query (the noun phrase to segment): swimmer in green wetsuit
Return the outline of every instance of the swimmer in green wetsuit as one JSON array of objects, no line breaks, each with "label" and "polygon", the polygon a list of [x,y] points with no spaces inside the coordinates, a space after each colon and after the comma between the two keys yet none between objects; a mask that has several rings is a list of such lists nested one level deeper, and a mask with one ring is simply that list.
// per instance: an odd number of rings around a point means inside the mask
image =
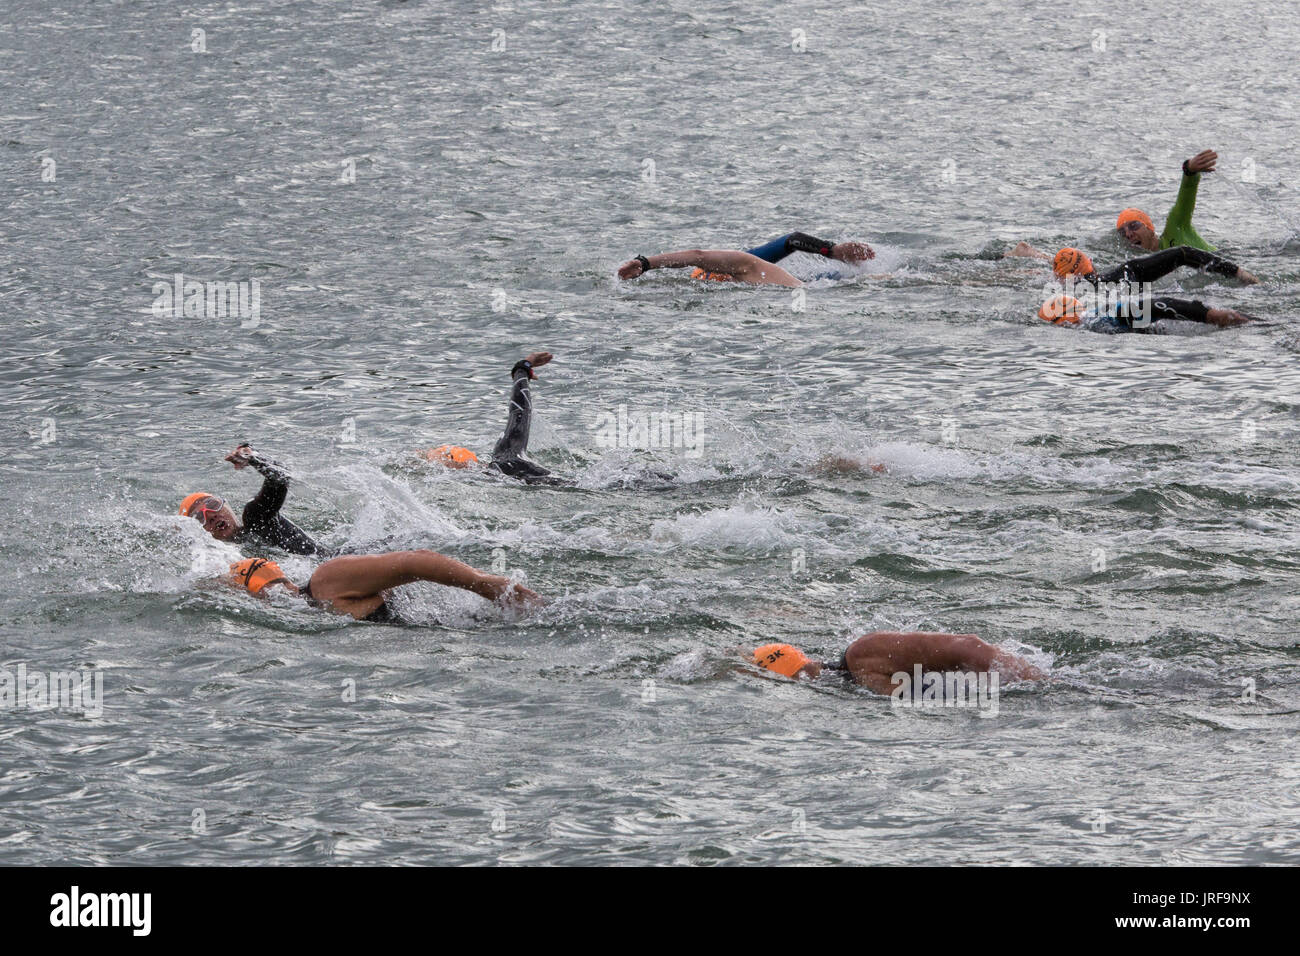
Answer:
[{"label": "swimmer in green wetsuit", "polygon": [[[1147,214],[1135,208],[1129,208],[1122,211],[1117,218],[1116,227],[1126,241],[1136,247],[1152,252],[1182,246],[1188,246],[1201,251],[1212,252],[1215,248],[1203,239],[1191,224],[1201,173],[1214,173],[1218,156],[1213,150],[1205,150],[1183,162],[1183,175],[1176,201],[1168,216],[1164,229],[1158,237],[1155,232],[1153,222]],[[1052,256],[1022,241],[1002,257],[1029,257],[1051,260]]]}]

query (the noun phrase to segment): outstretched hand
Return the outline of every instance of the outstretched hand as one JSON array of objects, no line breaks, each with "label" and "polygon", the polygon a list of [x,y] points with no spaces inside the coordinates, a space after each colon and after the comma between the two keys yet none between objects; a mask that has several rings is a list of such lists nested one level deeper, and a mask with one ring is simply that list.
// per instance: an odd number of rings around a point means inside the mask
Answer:
[{"label": "outstretched hand", "polygon": [[553,358],[552,353],[544,351],[531,353],[524,359],[532,366],[536,368],[549,363]]},{"label": "outstretched hand", "polygon": [[225,457],[225,460],[233,464],[236,469],[241,469],[251,463],[251,459],[254,453],[250,445],[246,444],[241,444],[231,453]]},{"label": "outstretched hand", "polygon": [[518,611],[527,611],[542,607],[546,602],[540,595],[520,583],[499,575],[487,575],[481,573],[482,585],[473,589],[482,596],[487,598],[502,607]]},{"label": "outstretched hand", "polygon": [[1211,324],[1221,327],[1231,327],[1245,324],[1250,321],[1250,317],[1246,315],[1231,309],[1209,309],[1207,313],[1207,321]]},{"label": "outstretched hand", "polygon": [[644,270],[640,261],[636,259],[632,259],[620,266],[617,273],[620,279],[632,279],[641,275]]},{"label": "outstretched hand", "polygon": [[832,246],[830,254],[831,258],[847,263],[855,263],[873,259],[875,254],[871,247],[865,243],[853,242],[842,242]]},{"label": "outstretched hand", "polygon": [[1187,169],[1189,173],[1214,173],[1218,157],[1215,151],[1207,149],[1202,151],[1187,161]]},{"label": "outstretched hand", "polygon": [[540,595],[528,588],[518,583],[512,583],[510,587],[502,594],[498,600],[504,606],[520,610],[532,610],[544,606],[545,601]]}]

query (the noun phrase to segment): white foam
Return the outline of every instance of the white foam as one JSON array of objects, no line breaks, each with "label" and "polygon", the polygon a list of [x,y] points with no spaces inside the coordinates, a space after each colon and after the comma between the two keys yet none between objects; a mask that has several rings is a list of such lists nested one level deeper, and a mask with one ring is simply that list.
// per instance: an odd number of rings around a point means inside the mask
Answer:
[{"label": "white foam", "polygon": [[726,508],[678,515],[672,518],[655,521],[651,527],[651,539],[657,542],[689,545],[706,544],[712,547],[735,547],[758,550],[790,546],[801,539],[789,529],[794,520],[776,509],[740,503]]}]

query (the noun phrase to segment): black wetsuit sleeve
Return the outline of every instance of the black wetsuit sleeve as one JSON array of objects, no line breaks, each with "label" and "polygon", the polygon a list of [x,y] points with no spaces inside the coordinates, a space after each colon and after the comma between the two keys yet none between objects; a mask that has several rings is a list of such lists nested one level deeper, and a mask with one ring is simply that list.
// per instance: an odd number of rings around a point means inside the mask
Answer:
[{"label": "black wetsuit sleeve", "polygon": [[529,387],[530,369],[522,362],[517,364],[512,371],[512,387],[505,431],[494,447],[493,454],[494,461],[508,460],[520,457],[527,450],[531,421],[531,396]]},{"label": "black wetsuit sleeve", "polygon": [[256,497],[249,502],[245,510],[252,508],[256,517],[269,518],[276,516],[287,498],[289,477],[278,463],[254,454],[248,461],[264,478],[263,485]]},{"label": "black wetsuit sleeve", "polygon": [[830,258],[834,243],[823,240],[801,232],[793,232],[786,239],[787,252],[805,252]]},{"label": "black wetsuit sleeve", "polygon": [[505,431],[494,447],[491,465],[506,475],[528,481],[547,478],[550,474],[548,469],[522,458],[528,444],[532,410],[530,389],[531,367],[522,361],[514,366],[511,373],[513,382]]},{"label": "black wetsuit sleeve", "polygon": [[1179,299],[1163,296],[1145,296],[1140,299],[1125,304],[1120,311],[1119,317],[1131,325],[1135,321],[1145,318],[1144,309],[1152,321],[1161,320],[1178,320],[1202,322],[1208,322],[1208,308],[1203,302]]},{"label": "black wetsuit sleeve", "polygon": [[1183,266],[1202,269],[1209,272],[1231,277],[1236,277],[1238,268],[1236,264],[1212,253],[1186,246],[1177,246],[1148,255],[1132,259],[1098,276],[1100,283],[1117,283],[1123,281],[1134,283],[1150,283]]},{"label": "black wetsuit sleeve", "polygon": [[290,479],[286,472],[275,462],[254,454],[248,461],[265,479],[259,492],[244,508],[242,518],[245,533],[253,535],[274,546],[293,553],[308,555],[325,553],[310,536],[279,513],[286,499]]},{"label": "black wetsuit sleeve", "polygon": [[1163,297],[1154,297],[1152,301],[1152,319],[1171,319],[1202,322],[1208,322],[1208,308],[1203,302]]}]

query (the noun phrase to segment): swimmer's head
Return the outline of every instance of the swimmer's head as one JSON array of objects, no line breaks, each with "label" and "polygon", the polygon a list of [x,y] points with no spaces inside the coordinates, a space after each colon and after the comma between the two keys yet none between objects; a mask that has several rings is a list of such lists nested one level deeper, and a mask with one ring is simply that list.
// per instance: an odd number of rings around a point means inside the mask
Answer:
[{"label": "swimmer's head", "polygon": [[1135,208],[1125,208],[1117,217],[1116,228],[1131,245],[1153,251],[1159,249],[1159,242],[1154,231],[1153,222],[1147,214]]},{"label": "swimmer's head", "polygon": [[1079,323],[1085,311],[1083,303],[1074,297],[1063,295],[1058,295],[1043,303],[1038,312],[1038,317],[1046,321],[1059,325]]},{"label": "swimmer's head", "polygon": [[459,469],[478,463],[478,458],[473,452],[463,447],[447,445],[443,445],[436,448],[424,450],[423,455],[427,460],[440,463],[447,467]]},{"label": "swimmer's head", "polygon": [[815,678],[821,670],[821,664],[813,661],[797,648],[789,644],[773,643],[756,648],[753,653],[753,662],[759,667],[787,677],[794,678],[802,674]]},{"label": "swimmer's head", "polygon": [[236,583],[255,595],[260,595],[266,588],[278,583],[290,584],[279,565],[266,559],[252,558],[230,564],[230,574]]},{"label": "swimmer's head", "polygon": [[1053,260],[1053,271],[1058,279],[1064,279],[1068,276],[1086,276],[1096,272],[1091,259],[1079,249],[1070,247],[1060,249]]},{"label": "swimmer's head", "polygon": [[183,516],[191,516],[197,519],[212,536],[219,540],[230,540],[240,529],[240,525],[233,512],[223,499],[205,492],[189,494],[181,503],[179,513]]},{"label": "swimmer's head", "polygon": [[695,267],[691,274],[691,278],[699,280],[720,281],[734,281],[734,277],[729,274],[712,272],[708,272],[701,268]]}]

